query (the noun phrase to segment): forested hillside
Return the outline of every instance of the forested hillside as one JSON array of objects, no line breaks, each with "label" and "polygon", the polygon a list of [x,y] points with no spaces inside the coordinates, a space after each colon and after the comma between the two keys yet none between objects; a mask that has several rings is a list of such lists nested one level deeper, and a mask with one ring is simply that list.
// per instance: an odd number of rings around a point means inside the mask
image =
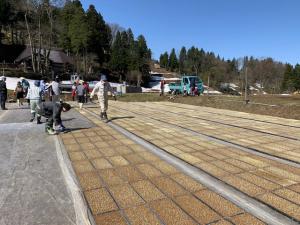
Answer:
[{"label": "forested hillside", "polygon": [[[19,46],[13,49],[18,49],[22,46],[26,45],[30,47],[32,69],[34,73],[49,76],[51,72],[51,66],[49,60],[50,49],[61,49],[73,58],[74,64],[73,72],[77,72],[83,75],[85,79],[95,79],[101,71],[108,74],[116,81],[125,81],[138,86],[146,84],[149,79],[150,64],[156,59],[151,59],[151,50],[148,46],[145,38],[142,34],[135,37],[133,31],[129,28],[122,28],[122,24],[111,24],[103,19],[101,13],[91,4],[86,11],[79,0],[70,1],[58,0],[0,0],[0,13],[1,35],[0,49],[7,49],[7,46]],[[183,47],[179,50],[172,49],[160,55],[159,60],[160,66],[166,70],[180,74],[195,74],[201,77],[205,84],[210,78],[210,86],[219,87],[220,83],[233,82],[242,87],[245,79],[246,71],[249,85],[257,84],[272,92],[293,91],[300,89],[300,65],[294,66],[275,61],[271,58],[258,58],[250,57],[225,59],[213,52],[204,51],[200,46],[193,46],[188,49]],[[1,52],[0,56],[11,60],[10,52]],[[41,57],[42,52],[46,52],[46,58]]]}]

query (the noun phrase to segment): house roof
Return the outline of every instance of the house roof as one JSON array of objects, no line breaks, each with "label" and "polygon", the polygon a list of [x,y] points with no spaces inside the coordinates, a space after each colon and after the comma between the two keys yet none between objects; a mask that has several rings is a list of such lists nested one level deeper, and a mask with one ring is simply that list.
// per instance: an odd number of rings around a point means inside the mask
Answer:
[{"label": "house roof", "polygon": [[[52,62],[57,63],[63,64],[66,63],[73,64],[73,61],[71,57],[67,55],[61,50],[51,50],[50,53],[49,58]],[[31,57],[31,51],[29,47],[27,47],[17,58],[15,61],[18,62],[20,62],[27,58]],[[44,52],[42,49],[41,53],[44,57]],[[35,50],[36,54],[38,50],[36,48]]]}]

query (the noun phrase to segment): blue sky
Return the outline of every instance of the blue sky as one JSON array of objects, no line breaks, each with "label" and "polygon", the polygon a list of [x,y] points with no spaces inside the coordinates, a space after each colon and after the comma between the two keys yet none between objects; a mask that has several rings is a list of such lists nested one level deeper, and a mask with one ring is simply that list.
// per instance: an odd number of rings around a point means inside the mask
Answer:
[{"label": "blue sky", "polygon": [[116,23],[125,28],[131,28],[135,36],[142,34],[145,36],[148,45],[151,49],[153,53],[153,58],[158,59],[161,53],[169,51],[174,47],[178,53],[182,46],[190,47],[194,45],[207,51],[211,51],[226,59],[235,57],[236,58],[247,55],[259,58],[266,57],[271,57],[276,60],[293,64],[300,63],[300,0],[294,0],[186,0],[182,1],[176,0],[80,0],[86,10],[90,4],[94,5],[108,23]]}]

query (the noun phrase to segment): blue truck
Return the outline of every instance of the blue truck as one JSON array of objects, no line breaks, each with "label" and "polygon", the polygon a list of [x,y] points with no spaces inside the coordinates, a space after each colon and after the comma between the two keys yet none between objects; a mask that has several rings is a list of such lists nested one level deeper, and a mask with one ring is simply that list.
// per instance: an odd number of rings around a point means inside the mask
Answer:
[{"label": "blue truck", "polygon": [[184,75],[186,76],[182,76],[180,80],[178,82],[174,82],[170,83],[169,84],[170,93],[177,95],[177,94],[192,95],[199,95],[203,93],[204,89],[202,80],[199,77],[190,75]]}]

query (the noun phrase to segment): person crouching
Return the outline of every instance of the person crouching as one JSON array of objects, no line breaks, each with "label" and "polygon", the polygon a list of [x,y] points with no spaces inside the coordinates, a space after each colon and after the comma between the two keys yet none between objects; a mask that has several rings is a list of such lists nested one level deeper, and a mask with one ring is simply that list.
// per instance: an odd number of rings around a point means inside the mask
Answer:
[{"label": "person crouching", "polygon": [[40,115],[47,118],[47,122],[45,126],[45,132],[52,135],[55,134],[56,134],[56,132],[53,128],[53,126],[54,122],[62,128],[64,129],[60,129],[58,130],[63,132],[65,130],[63,126],[62,127],[61,112],[66,112],[70,110],[71,108],[72,107],[68,104],[63,102],[62,103],[58,102],[41,102],[38,107],[37,111],[39,114]]}]

